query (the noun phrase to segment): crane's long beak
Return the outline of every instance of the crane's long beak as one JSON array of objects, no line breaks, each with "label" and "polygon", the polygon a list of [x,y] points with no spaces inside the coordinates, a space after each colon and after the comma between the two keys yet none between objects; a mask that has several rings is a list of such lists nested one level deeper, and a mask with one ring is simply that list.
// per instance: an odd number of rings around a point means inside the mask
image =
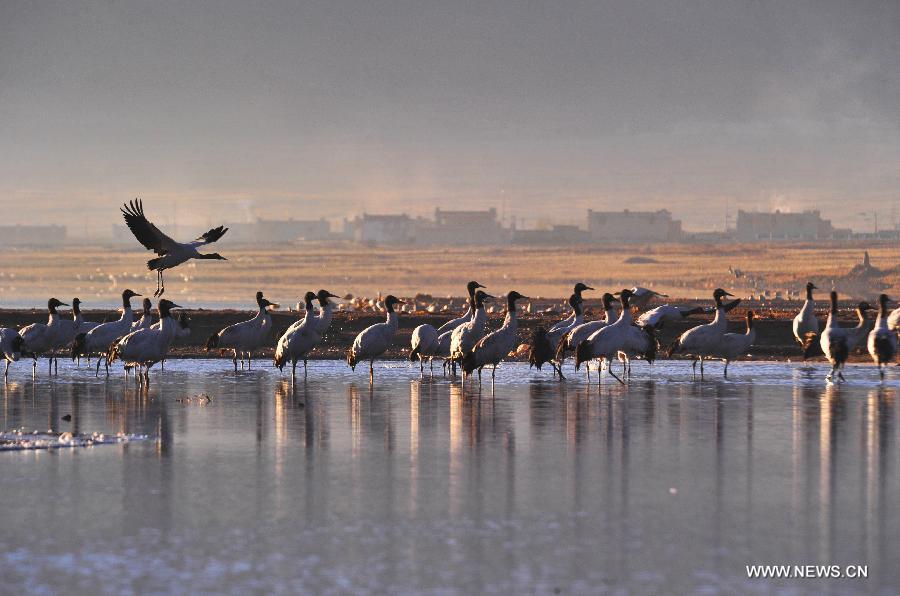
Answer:
[{"label": "crane's long beak", "polygon": [[585,290],[590,290],[595,291],[595,288],[588,286],[586,286]]},{"label": "crane's long beak", "polygon": [[67,303],[63,303],[61,302],[60,301],[59,306],[69,306],[71,305]]},{"label": "crane's long beak", "polygon": [[170,306],[170,309],[177,308],[183,308],[183,307],[174,303],[173,302]]}]

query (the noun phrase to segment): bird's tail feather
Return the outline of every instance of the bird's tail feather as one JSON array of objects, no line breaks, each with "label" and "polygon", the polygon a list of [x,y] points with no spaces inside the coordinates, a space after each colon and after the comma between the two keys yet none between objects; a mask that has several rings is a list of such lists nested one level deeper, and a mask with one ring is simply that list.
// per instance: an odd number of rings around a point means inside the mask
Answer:
[{"label": "bird's tail feather", "polygon": [[72,360],[75,360],[78,356],[85,355],[86,343],[86,333],[80,333],[75,336],[72,346],[71,354]]},{"label": "bird's tail feather", "polygon": [[556,362],[561,364],[565,360],[566,354],[567,344],[568,338],[568,334],[565,334],[558,343],[555,354],[555,358]]},{"label": "bird's tail feather", "polygon": [[106,359],[108,366],[112,365],[119,355],[119,344],[117,343],[110,349]]},{"label": "bird's tail feather", "polygon": [[666,358],[671,358],[672,354],[677,352],[681,346],[680,342],[680,338],[676,339],[666,348],[665,353]]},{"label": "bird's tail feather", "polygon": [[582,362],[586,362],[592,359],[594,357],[591,353],[591,344],[587,340],[583,340],[578,345],[576,349],[576,358],[575,362],[576,370],[580,370],[580,365]]},{"label": "bird's tail feather", "polygon": [[474,371],[477,367],[477,360],[475,354],[475,350],[471,350],[464,354],[461,360],[461,366],[466,373],[468,374]]},{"label": "bird's tail feather", "polygon": [[819,333],[812,332],[805,334],[802,343],[804,360],[818,356],[823,355],[820,342],[820,337]]},{"label": "bird's tail feather", "polygon": [[219,334],[214,332],[208,339],[205,346],[205,350],[208,352],[218,346],[219,338]]}]

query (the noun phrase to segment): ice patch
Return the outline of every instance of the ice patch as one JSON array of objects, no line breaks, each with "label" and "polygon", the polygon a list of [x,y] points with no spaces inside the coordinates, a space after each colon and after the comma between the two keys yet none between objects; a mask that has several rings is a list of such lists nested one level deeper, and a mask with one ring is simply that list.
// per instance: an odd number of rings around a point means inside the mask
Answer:
[{"label": "ice patch", "polygon": [[94,432],[90,434],[81,433],[46,431],[26,431],[22,429],[14,430],[0,433],[0,451],[36,450],[84,447],[91,447],[97,445],[126,443],[151,439],[150,435],[118,433],[114,435]]}]

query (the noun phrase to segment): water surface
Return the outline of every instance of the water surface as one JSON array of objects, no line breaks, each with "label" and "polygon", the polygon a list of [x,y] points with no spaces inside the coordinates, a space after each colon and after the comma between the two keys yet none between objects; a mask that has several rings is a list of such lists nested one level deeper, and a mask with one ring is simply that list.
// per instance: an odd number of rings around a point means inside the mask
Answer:
[{"label": "water surface", "polygon": [[[5,590],[61,592],[266,591],[278,592],[599,593],[622,587],[633,592],[723,590],[766,593],[779,587],[802,593],[894,593],[900,588],[897,373],[882,385],[871,367],[849,367],[843,386],[826,386],[824,367],[755,363],[732,364],[728,382],[714,363],[705,382],[692,380],[688,363],[636,364],[630,386],[586,384],[581,376],[561,384],[520,364],[501,367],[495,384],[463,388],[458,381],[424,378],[398,361],[376,369],[376,385],[369,388],[366,370],[353,373],[341,362],[311,362],[309,378],[292,389],[289,380],[269,367],[233,373],[227,360],[170,361],[146,393],[116,374],[108,381],[63,363],[58,377],[32,379],[28,363],[17,364],[1,395],[0,428],[151,435],[149,440],[85,448],[0,453],[3,476],[0,546],[0,578]],[[749,580],[745,564],[868,564],[868,580]]]}]

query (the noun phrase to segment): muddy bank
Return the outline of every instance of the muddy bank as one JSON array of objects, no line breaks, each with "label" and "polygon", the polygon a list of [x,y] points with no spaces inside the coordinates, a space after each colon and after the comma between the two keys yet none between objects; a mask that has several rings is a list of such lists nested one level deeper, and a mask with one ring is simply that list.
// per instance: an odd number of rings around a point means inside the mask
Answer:
[{"label": "muddy bank", "polygon": [[[757,341],[750,353],[753,359],[797,360],[802,358],[801,350],[793,338],[790,321],[800,307],[800,302],[765,303],[756,301],[746,301],[730,313],[729,331],[740,332],[744,329],[743,317],[748,309],[754,310],[760,318],[757,322]],[[190,337],[178,341],[171,349],[172,357],[213,357],[217,352],[208,353],[204,348],[207,338],[224,327],[250,318],[254,314],[247,311],[225,310],[191,310],[190,314],[192,332]],[[369,312],[337,312],[332,324],[312,358],[342,359],[357,333],[369,325],[383,320],[383,315]],[[428,323],[436,327],[459,314],[432,314],[421,311],[416,313],[405,313],[400,315],[400,328],[387,358],[402,358],[408,354],[411,332],[417,325]],[[528,342],[533,330],[542,325],[547,326],[566,316],[556,301],[541,305],[535,305],[536,310],[555,309],[552,313],[520,315],[519,337],[522,344]],[[0,313],[0,326],[18,328],[31,323],[47,321],[46,311],[2,309]],[[296,313],[276,311],[272,313],[275,333],[270,346],[254,356],[259,359],[271,359],[277,337],[300,316]],[[681,333],[690,327],[710,321],[712,316],[697,316],[683,323],[670,325],[660,332],[660,342],[663,350]],[[85,319],[95,321],[113,320],[119,317],[117,311],[84,311]],[[842,321],[844,325],[856,325],[856,318],[848,302]],[[489,316],[489,329],[496,329],[502,324],[503,314],[497,313]],[[586,321],[595,318],[599,305],[589,301]],[[858,349],[853,359],[868,359],[868,355]],[[704,304],[696,301],[671,301],[676,304]],[[819,317],[824,323],[824,308]]]}]

